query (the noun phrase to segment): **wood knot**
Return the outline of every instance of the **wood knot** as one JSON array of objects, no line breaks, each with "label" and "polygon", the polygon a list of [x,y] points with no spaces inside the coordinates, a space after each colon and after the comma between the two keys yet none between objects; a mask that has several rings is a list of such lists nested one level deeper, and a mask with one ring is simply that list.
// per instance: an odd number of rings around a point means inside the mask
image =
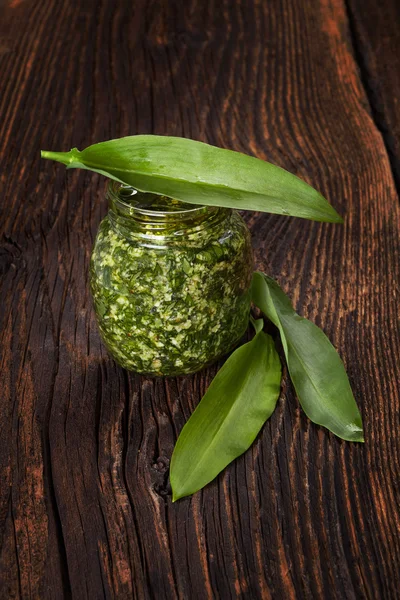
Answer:
[{"label": "wood knot", "polygon": [[154,491],[160,496],[166,498],[164,497],[171,496],[172,494],[172,490],[168,477],[166,477],[166,481],[161,484],[155,484],[154,487]]},{"label": "wood knot", "polygon": [[209,38],[206,31],[199,29],[197,30],[185,30],[175,31],[174,35],[176,43],[182,46],[197,48],[201,47],[209,42]]},{"label": "wood knot", "polygon": [[165,47],[174,46],[177,48],[191,48],[198,49],[203,47],[209,43],[209,35],[204,31],[200,29],[194,30],[183,30],[167,31],[163,30],[162,32],[153,27],[146,37],[146,44],[151,47]]},{"label": "wood knot", "polygon": [[165,456],[159,456],[152,465],[152,468],[155,472],[153,488],[156,493],[160,496],[164,498],[171,495],[172,493],[171,487],[169,481],[169,466],[170,460]]},{"label": "wood knot", "polygon": [[161,456],[156,459],[155,463],[153,463],[152,468],[158,472],[162,474],[164,474],[169,468],[169,462],[170,462],[168,458],[164,456]]},{"label": "wood knot", "polygon": [[21,248],[18,243],[9,237],[5,235],[3,237],[4,242],[0,244],[0,275],[5,275],[9,269],[13,265],[15,268],[17,263],[21,261],[22,252]]}]

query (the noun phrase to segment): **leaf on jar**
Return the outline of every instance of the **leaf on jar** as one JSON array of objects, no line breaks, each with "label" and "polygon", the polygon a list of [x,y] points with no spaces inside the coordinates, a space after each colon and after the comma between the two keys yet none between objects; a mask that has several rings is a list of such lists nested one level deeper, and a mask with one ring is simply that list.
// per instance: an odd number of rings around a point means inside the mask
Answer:
[{"label": "leaf on jar", "polygon": [[164,195],[185,202],[197,204],[267,212],[300,217],[313,220],[341,223],[342,219],[322,195],[302,180],[285,170],[266,161],[237,152],[212,146],[195,140],[168,136],[136,135],[94,144],[80,152],[75,148],[68,152],[42,151],[41,157],[61,162],[69,168],[80,168],[90,170],[131,186],[140,191]]}]

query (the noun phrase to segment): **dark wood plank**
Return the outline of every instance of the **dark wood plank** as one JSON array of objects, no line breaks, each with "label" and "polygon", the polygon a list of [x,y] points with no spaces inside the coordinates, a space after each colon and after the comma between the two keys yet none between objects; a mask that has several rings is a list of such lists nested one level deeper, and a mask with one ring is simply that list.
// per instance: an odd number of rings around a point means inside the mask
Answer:
[{"label": "dark wood plank", "polygon": [[[398,299],[400,228],[400,208],[385,145],[373,118],[354,54],[344,1],[322,0],[311,7],[305,0],[262,2],[246,0],[177,1],[95,2],[12,0],[1,4],[0,33],[0,138],[1,166],[0,331],[1,338],[0,465],[0,598],[350,598],[398,598],[400,545],[399,428],[400,402],[397,375],[399,360]],[[192,377],[155,381],[122,371],[113,363],[99,341],[87,287],[90,250],[101,217],[105,214],[104,180],[88,173],[66,173],[58,166],[40,162],[39,148],[63,149],[126,134],[150,132],[188,136],[254,154],[284,166],[318,186],[347,218],[343,227],[265,215],[247,215],[253,236],[257,266],[275,276],[292,296],[299,312],[321,324],[344,358],[365,423],[366,445],[345,444],[306,420],[286,376],[279,407],[251,449],[202,492],[172,505],[168,481],[168,463],[177,435],[216,371],[216,366]]]},{"label": "dark wood plank", "polygon": [[382,3],[377,3],[372,0],[346,0],[348,4],[350,25],[350,29],[360,68],[362,78],[371,106],[375,121],[383,136],[389,155],[394,173],[397,189],[400,190],[400,41],[400,3],[396,0],[386,0]]}]

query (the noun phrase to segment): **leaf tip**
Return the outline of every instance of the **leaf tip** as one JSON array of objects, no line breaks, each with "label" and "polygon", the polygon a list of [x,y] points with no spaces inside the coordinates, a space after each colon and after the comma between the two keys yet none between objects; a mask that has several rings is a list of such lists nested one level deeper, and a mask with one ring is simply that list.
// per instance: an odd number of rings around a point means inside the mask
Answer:
[{"label": "leaf tip", "polygon": [[318,209],[321,216],[316,218],[315,220],[339,224],[343,224],[344,220],[341,216],[327,199],[319,192],[315,190],[317,195]]},{"label": "leaf tip", "polygon": [[362,422],[361,417],[359,414],[357,420],[356,418],[356,423],[354,428],[355,436],[357,439],[357,441],[364,442],[364,430]]},{"label": "leaf tip", "polygon": [[360,443],[364,443],[365,441],[363,428],[359,426],[357,426],[353,428],[353,430],[347,435],[349,436],[338,436],[347,441]]},{"label": "leaf tip", "polygon": [[170,475],[170,482],[172,493],[172,502],[175,503],[176,501],[188,496],[190,496],[195,492],[186,485],[184,480],[183,482],[179,477],[172,474],[172,478]]},{"label": "leaf tip", "polygon": [[[170,474],[170,479],[169,477],[172,494],[172,503],[174,503],[182,497],[182,495],[178,490],[176,484],[174,480],[174,474],[172,471],[172,467],[173,455],[171,459]],[[174,451],[175,453],[175,448]]]},{"label": "leaf tip", "polygon": [[178,492],[172,488],[172,502],[174,503],[178,500],[182,498],[186,495],[188,495],[183,492]]},{"label": "leaf tip", "polygon": [[325,219],[323,219],[327,222],[338,224],[342,224],[344,223],[344,219],[333,207],[333,206],[328,203],[327,203],[330,208],[329,213]]},{"label": "leaf tip", "polygon": [[332,222],[339,224],[344,224],[344,218],[335,211],[336,215],[335,216],[335,221]]}]

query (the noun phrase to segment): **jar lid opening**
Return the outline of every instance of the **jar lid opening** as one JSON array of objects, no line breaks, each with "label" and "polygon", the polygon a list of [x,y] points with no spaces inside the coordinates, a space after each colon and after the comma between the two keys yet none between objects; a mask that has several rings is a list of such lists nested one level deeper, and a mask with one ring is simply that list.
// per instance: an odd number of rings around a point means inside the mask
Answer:
[{"label": "jar lid opening", "polygon": [[108,197],[112,207],[116,212],[128,217],[139,219],[174,220],[184,220],[191,219],[215,212],[218,207],[207,206],[187,203],[170,197],[148,192],[141,192],[130,186],[114,181],[110,181],[108,185]]}]

